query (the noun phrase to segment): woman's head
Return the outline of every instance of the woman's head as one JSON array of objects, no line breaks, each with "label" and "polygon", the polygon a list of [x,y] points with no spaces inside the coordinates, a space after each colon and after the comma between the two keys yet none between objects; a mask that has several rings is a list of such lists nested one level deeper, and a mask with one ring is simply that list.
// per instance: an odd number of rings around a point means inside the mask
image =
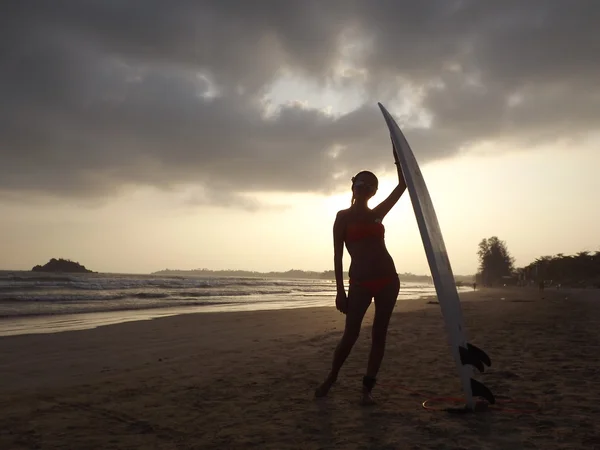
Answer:
[{"label": "woman's head", "polygon": [[353,194],[352,199],[352,205],[355,201],[358,197],[359,198],[367,200],[373,196],[377,192],[378,186],[378,179],[372,172],[368,171],[361,171],[352,178],[352,190]]}]

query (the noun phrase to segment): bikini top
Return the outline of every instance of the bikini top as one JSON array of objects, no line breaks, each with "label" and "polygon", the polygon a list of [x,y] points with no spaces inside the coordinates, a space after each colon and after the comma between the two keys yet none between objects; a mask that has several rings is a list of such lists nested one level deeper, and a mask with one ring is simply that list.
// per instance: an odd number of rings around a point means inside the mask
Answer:
[{"label": "bikini top", "polygon": [[383,239],[385,233],[385,229],[384,225],[380,222],[372,222],[368,223],[362,222],[356,223],[351,223],[347,225],[346,230],[345,238],[346,242],[350,242],[372,237]]}]

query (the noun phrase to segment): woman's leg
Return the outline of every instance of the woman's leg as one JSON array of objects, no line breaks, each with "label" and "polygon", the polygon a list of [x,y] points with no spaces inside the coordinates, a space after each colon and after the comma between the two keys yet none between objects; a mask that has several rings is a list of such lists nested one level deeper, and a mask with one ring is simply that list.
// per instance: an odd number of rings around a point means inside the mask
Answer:
[{"label": "woman's leg", "polygon": [[345,327],[343,335],[334,352],[332,366],[331,370],[325,381],[319,386],[315,392],[315,396],[320,397],[327,395],[328,391],[335,382],[342,366],[349,355],[353,347],[359,336],[364,316],[370,305],[372,298],[371,292],[366,288],[354,285],[350,285],[348,293],[348,307],[346,315]]},{"label": "woman's leg", "polygon": [[384,287],[375,297],[375,306],[376,310],[372,330],[372,340],[371,349],[368,362],[366,375],[363,380],[363,402],[369,404],[374,402],[371,396],[371,391],[374,385],[384,355],[389,322],[396,303],[400,287],[399,279],[395,279]]}]

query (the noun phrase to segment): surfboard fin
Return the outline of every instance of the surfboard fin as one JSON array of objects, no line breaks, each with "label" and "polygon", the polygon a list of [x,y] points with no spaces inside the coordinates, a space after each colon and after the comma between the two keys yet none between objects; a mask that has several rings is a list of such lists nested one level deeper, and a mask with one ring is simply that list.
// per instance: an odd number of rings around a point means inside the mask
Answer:
[{"label": "surfboard fin", "polygon": [[474,397],[480,397],[486,400],[490,404],[495,404],[495,397],[491,391],[484,385],[480,382],[472,378],[470,381],[472,393]]},{"label": "surfboard fin", "polygon": [[491,360],[489,356],[483,350],[472,344],[468,343],[467,342],[467,347],[470,353],[474,355],[482,362],[487,366],[491,366]]},{"label": "surfboard fin", "polygon": [[480,372],[484,372],[484,365],[491,366],[491,361],[488,355],[482,350],[475,346],[471,344],[467,343],[467,347],[459,346],[459,351],[461,363],[464,365],[468,364],[473,366],[477,368]]}]

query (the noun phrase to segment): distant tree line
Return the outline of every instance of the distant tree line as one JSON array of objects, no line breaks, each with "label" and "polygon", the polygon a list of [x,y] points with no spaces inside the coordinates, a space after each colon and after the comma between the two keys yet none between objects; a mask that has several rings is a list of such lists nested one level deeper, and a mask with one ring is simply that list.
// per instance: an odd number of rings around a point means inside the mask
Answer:
[{"label": "distant tree line", "polygon": [[[329,270],[320,272],[316,271],[308,271],[293,269],[286,271],[276,272],[278,271],[264,272],[241,270],[212,270],[204,268],[203,269],[183,270],[176,270],[166,269],[152,273],[155,275],[180,276],[214,277],[257,278],[299,279],[314,279],[335,280],[335,271]],[[410,273],[404,273],[399,275],[403,281],[431,283],[431,275],[418,275]],[[455,278],[458,283],[465,282],[470,283],[474,275],[456,275]],[[344,279],[348,279],[348,272],[343,272]]]},{"label": "distant tree line", "polygon": [[583,251],[573,255],[565,255],[561,253],[554,256],[545,256],[538,258],[528,265],[517,270],[517,275],[525,280],[540,280],[573,287],[582,287],[591,286],[600,288],[600,250],[593,253],[587,251]]},{"label": "distant tree line", "polygon": [[[318,279],[326,279],[330,278],[329,271],[322,272],[314,271],[306,271],[294,269],[278,272],[277,271],[265,272],[229,269],[219,270],[214,270],[203,268],[201,269],[184,270],[170,269],[166,269],[151,273],[154,275],[176,275],[187,276],[210,277],[262,278],[295,278]],[[332,270],[331,277],[334,278]],[[344,274],[347,278],[347,273]]]},{"label": "distant tree line", "polygon": [[476,282],[483,285],[491,286],[501,284],[523,285],[544,283],[546,285],[558,285],[574,287],[595,287],[600,288],[600,251],[593,252],[583,251],[573,255],[565,255],[561,253],[554,256],[545,256],[537,258],[528,265],[518,268],[514,268],[514,259],[510,254],[505,242],[495,236],[481,240],[478,246],[479,267],[476,276]]}]

